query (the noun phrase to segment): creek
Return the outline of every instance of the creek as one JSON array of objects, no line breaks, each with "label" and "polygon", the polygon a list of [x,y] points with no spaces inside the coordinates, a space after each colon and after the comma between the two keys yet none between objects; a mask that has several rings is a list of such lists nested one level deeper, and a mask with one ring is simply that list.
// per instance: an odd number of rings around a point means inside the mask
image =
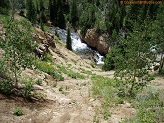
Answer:
[{"label": "creek", "polygon": [[[97,51],[88,46],[87,44],[83,43],[81,39],[78,34],[72,31],[71,31],[72,47],[73,51],[74,51],[83,58],[86,59],[88,59],[94,61],[97,65],[101,65],[104,64],[103,60],[104,56],[103,56]],[[51,28],[51,32],[53,33],[57,33],[62,41],[65,43],[66,43],[67,31],[65,29],[61,29],[57,27],[58,28]]]}]

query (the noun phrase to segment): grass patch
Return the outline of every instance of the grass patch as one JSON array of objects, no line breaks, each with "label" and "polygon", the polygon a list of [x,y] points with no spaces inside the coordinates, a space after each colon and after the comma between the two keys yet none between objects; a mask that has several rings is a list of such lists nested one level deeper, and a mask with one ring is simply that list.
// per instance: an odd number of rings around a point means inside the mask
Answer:
[{"label": "grass patch", "polygon": [[82,67],[81,71],[82,69],[82,73],[89,75],[93,75],[91,71],[87,70],[84,70]]},{"label": "grass patch", "polygon": [[8,24],[11,19],[10,16],[6,15],[4,15],[0,14],[0,19],[4,24],[4,28],[8,27]]},{"label": "grass patch", "polygon": [[101,113],[106,121],[111,115],[110,109],[111,105],[116,104],[114,103],[118,102],[118,98],[120,98],[115,95],[115,94],[117,90],[115,87],[115,80],[109,78],[101,77],[103,76],[92,75],[91,80],[92,78],[93,84],[92,89],[92,93],[93,97],[98,99],[101,100],[101,106],[99,112],[100,115]]},{"label": "grass patch", "polygon": [[57,81],[63,81],[64,79],[65,78],[61,76],[63,75],[58,74],[56,69],[54,67],[50,62],[40,61],[42,60],[36,60],[36,68],[37,68],[42,71],[48,74],[53,76]]},{"label": "grass patch", "polygon": [[13,111],[13,115],[19,116],[23,115],[23,110],[20,108],[15,108]]},{"label": "grass patch", "polygon": [[57,64],[58,70],[58,71],[63,72],[63,73],[68,75],[70,77],[76,79],[78,78],[83,79],[85,78],[84,75],[80,74],[81,73],[76,73],[69,69],[67,68],[66,70],[66,67],[58,65]]},{"label": "grass patch", "polygon": [[134,105],[137,110],[138,110],[136,115],[134,116],[136,117],[130,118],[128,120],[128,118],[123,121],[122,123],[163,123],[164,121],[164,100],[159,98],[161,97],[160,96],[164,97],[162,96],[164,95],[160,93],[163,91],[164,91],[164,90],[159,91],[151,87],[148,88],[141,93],[137,95],[135,100],[134,101]]}]

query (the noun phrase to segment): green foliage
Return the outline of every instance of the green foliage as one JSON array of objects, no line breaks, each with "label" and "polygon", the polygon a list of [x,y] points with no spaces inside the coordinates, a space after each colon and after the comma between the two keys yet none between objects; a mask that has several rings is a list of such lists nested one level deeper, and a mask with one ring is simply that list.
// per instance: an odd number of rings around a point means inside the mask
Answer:
[{"label": "green foliage", "polygon": [[4,93],[8,95],[14,92],[13,86],[11,80],[5,79],[1,80],[0,81],[0,90],[3,94]]},{"label": "green foliage", "polygon": [[151,46],[154,42],[150,40],[150,35],[152,35],[148,32],[150,31],[147,24],[138,26],[140,25],[136,24],[138,23],[134,23],[134,27],[133,32],[129,32],[127,38],[121,38],[119,42],[121,45],[123,50],[119,50],[122,52],[115,52],[115,54],[117,57],[119,56],[120,58],[116,58],[114,59],[116,70],[115,74],[115,78],[117,81],[120,87],[120,92],[119,92],[122,96],[125,95],[135,96],[136,93],[145,86],[147,85],[150,80],[149,77],[149,64],[153,63],[154,59],[155,59],[154,55],[150,52],[150,48]]},{"label": "green foliage", "polygon": [[46,53],[42,56],[42,60],[47,62],[51,62],[52,60],[52,55],[50,53]]},{"label": "green foliage", "polygon": [[50,19],[53,23],[54,24],[55,24],[57,15],[56,2],[56,0],[49,0],[49,7],[50,15]]},{"label": "green foliage", "polygon": [[93,82],[92,91],[92,96],[93,94],[94,98],[97,98],[101,100],[101,108],[102,108],[99,112],[100,115],[102,113],[104,117],[105,121],[106,120],[111,116],[110,110],[110,106],[115,103],[116,99],[116,97],[114,93],[115,93],[117,89],[114,88],[116,83],[116,81],[112,79],[107,78],[100,76],[92,76],[92,78],[91,78]]},{"label": "green foliage", "polygon": [[75,27],[76,27],[78,21],[78,17],[77,4],[77,0],[71,0],[71,1],[70,5],[71,3],[70,8],[70,22],[74,28]]},{"label": "green foliage", "polygon": [[63,81],[64,79],[64,77],[61,77],[63,76],[55,72],[57,71],[51,63],[38,60],[36,60],[36,68],[37,68],[42,71],[48,74],[53,76],[53,77],[59,81]]},{"label": "green foliage", "polygon": [[[80,11],[82,12],[79,14],[79,26],[81,30],[81,33],[84,34],[85,34],[87,29],[93,27],[94,27],[95,19],[95,9],[94,5],[85,3],[84,4]],[[85,5],[85,9],[83,8]]]},{"label": "green foliage", "polygon": [[57,13],[57,26],[59,26],[61,28],[65,28],[65,19],[62,8],[60,7]]},{"label": "green foliage", "polygon": [[135,105],[134,103],[136,110],[137,108],[137,112],[135,116],[135,117],[128,119],[128,118],[123,121],[122,123],[130,123],[128,122],[133,123],[163,123],[164,116],[164,112],[163,107],[164,101],[160,99],[160,95],[162,91],[161,89],[161,92],[157,92],[159,91],[152,89],[154,88],[150,88],[146,89],[143,93],[138,94],[135,101]]},{"label": "green foliage", "polygon": [[[5,52],[5,54],[3,55],[1,63],[2,63],[1,68],[0,70],[4,70],[3,73],[10,78],[12,78],[15,83],[15,86],[17,86],[18,78],[19,73],[24,69],[32,66],[33,59],[33,51],[35,47],[35,43],[33,41],[31,33],[32,32],[30,23],[28,21],[24,20],[20,21],[16,20],[8,23],[8,26],[6,30],[6,36],[4,41],[3,39],[0,45],[0,46]],[[3,68],[7,68],[8,69],[3,69]]]},{"label": "green foliage", "polygon": [[71,50],[72,52],[72,42],[70,34],[70,29],[68,28],[67,32],[67,36],[66,45],[67,49]]},{"label": "green foliage", "polygon": [[13,111],[13,115],[19,116],[23,115],[23,110],[20,108],[15,108]]},{"label": "green foliage", "polygon": [[29,80],[24,80],[25,87],[24,90],[24,96],[27,98],[31,98],[33,89],[34,81],[33,83],[32,79],[27,79]]},{"label": "green foliage", "polygon": [[42,85],[42,79],[41,78],[37,78],[35,82],[37,85]]},{"label": "green foliage", "polygon": [[107,71],[112,70],[115,68],[115,60],[118,56],[117,57],[116,52],[120,51],[118,50],[120,49],[112,48],[108,53],[106,56],[106,57],[104,61],[103,70]]},{"label": "green foliage", "polygon": [[1,0],[0,3],[0,14],[3,14],[8,15],[9,13],[10,3],[9,5],[9,0]]},{"label": "green foliage", "polygon": [[152,34],[153,40],[157,41],[156,42],[156,46],[158,49],[158,53],[161,54],[160,64],[159,69],[159,74],[162,74],[163,73],[164,65],[164,47],[163,49],[164,45],[164,33],[163,29],[164,25],[164,13],[163,15],[164,9],[164,3],[162,3],[159,8],[158,11],[157,18],[156,20],[151,23],[153,23],[152,26]]},{"label": "green foliage", "polygon": [[35,24],[36,22],[36,8],[35,8],[33,0],[26,0],[26,5],[27,13],[27,17],[31,22]]},{"label": "green foliage", "polygon": [[67,70],[64,66],[56,65],[58,66],[58,70],[64,73],[65,74],[66,74],[71,77],[75,79],[80,78],[80,79],[84,79],[85,78],[84,75],[81,74],[77,72],[73,72],[72,70],[68,69]]}]

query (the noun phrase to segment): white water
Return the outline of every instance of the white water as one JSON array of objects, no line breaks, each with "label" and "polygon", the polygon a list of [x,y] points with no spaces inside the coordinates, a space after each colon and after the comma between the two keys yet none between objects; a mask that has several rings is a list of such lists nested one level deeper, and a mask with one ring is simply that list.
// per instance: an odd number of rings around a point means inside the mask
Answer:
[{"label": "white water", "polygon": [[[78,34],[74,32],[71,31],[72,47],[73,50],[80,54],[84,56],[86,52],[93,55],[94,61],[95,59],[96,64],[101,65],[99,64],[104,64],[103,60],[104,56],[100,55],[100,54],[99,52],[94,50],[87,46],[87,44],[83,43],[82,42]],[[66,42],[67,31],[63,29],[57,28],[56,29],[57,33],[61,39],[62,40],[65,42]],[[53,32],[55,32],[55,29],[53,28],[50,30]]]}]

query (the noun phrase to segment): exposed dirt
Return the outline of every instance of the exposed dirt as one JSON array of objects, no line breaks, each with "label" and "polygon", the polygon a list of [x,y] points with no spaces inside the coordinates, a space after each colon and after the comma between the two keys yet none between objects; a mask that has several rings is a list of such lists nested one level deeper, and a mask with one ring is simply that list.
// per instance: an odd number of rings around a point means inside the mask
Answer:
[{"label": "exposed dirt", "polygon": [[[58,81],[56,87],[52,87],[53,83],[56,83],[56,81],[51,77],[46,77],[46,74],[41,72],[36,74],[36,71],[31,70],[27,69],[22,74],[22,76],[29,76],[34,79],[39,77],[43,80],[43,84],[39,87],[45,95],[46,101],[42,102],[29,102],[21,98],[16,97],[8,98],[0,94],[0,123],[93,123],[93,119],[95,115],[95,110],[96,106],[100,106],[100,101],[96,100],[91,97],[91,90],[92,82],[89,75],[84,74],[86,79],[73,79],[66,75],[64,81]],[[78,56],[74,53],[69,51],[62,46],[64,44],[57,43],[57,49],[50,51],[53,56],[54,63],[59,64],[64,66],[68,66],[68,64],[71,64],[69,69],[70,69],[76,72],[81,72],[80,70],[82,69],[91,71],[93,75],[94,74],[113,78],[114,71],[106,72],[102,72],[100,68],[96,67],[95,68],[91,67],[91,62],[83,59]],[[102,118],[100,120],[101,123],[119,123],[123,118],[133,116],[136,110],[132,107],[130,103],[126,102],[126,103],[111,108],[111,116],[107,121]],[[157,77],[154,81],[154,85],[160,87],[164,87],[164,77]],[[14,116],[12,111],[18,107],[22,109],[24,115],[20,116]]]}]

